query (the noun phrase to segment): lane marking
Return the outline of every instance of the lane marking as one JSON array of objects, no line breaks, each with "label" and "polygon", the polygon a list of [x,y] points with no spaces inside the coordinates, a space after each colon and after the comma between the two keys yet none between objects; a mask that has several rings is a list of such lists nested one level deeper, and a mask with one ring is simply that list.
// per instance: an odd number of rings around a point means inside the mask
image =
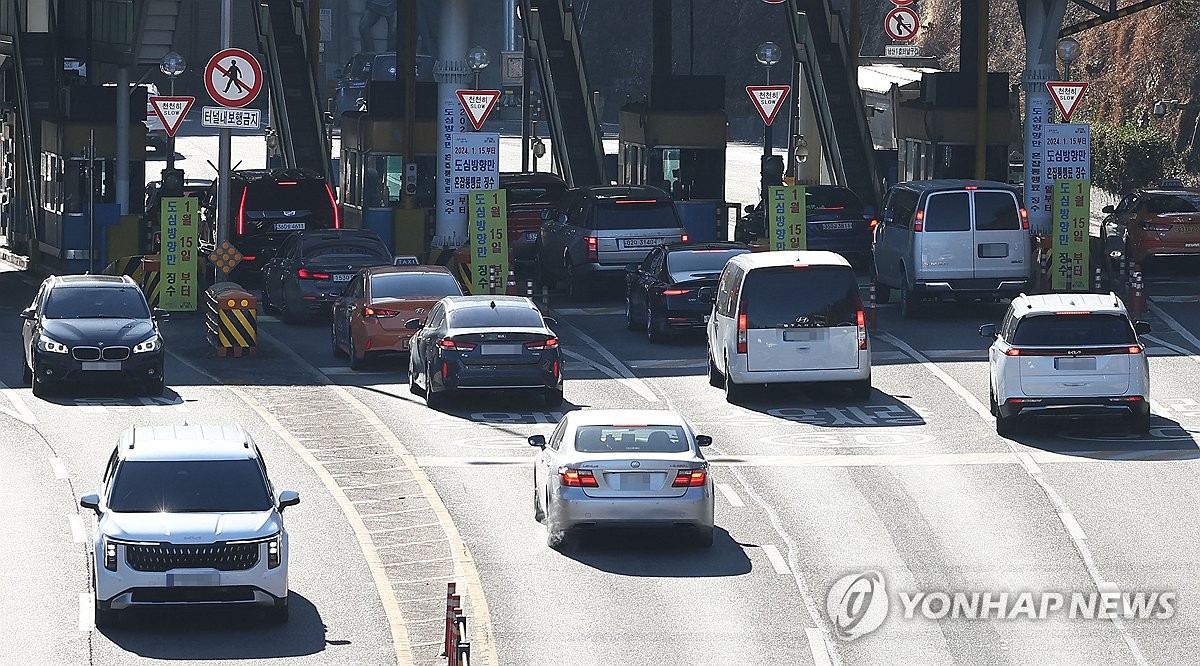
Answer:
[{"label": "lane marking", "polygon": [[993,419],[988,408],[981,403],[973,394],[933,363],[929,359],[902,340],[886,333],[879,333],[878,336],[909,355],[915,361],[940,380],[957,395],[987,423],[993,423]]},{"label": "lane marking", "polygon": [[[1172,317],[1152,301],[1148,301],[1148,306],[1149,310],[1158,316],[1171,328],[1179,334],[1196,349],[1200,351],[1200,339],[1189,330]],[[1200,363],[1200,357],[1196,356],[1195,352],[1187,352],[1186,355],[1193,360]]]},{"label": "lane marking", "polygon": [[1038,464],[1028,452],[1017,452],[1017,457],[1020,463],[1030,475],[1038,475],[1042,474],[1042,471]]},{"label": "lane marking", "polygon": [[8,415],[30,426],[34,426],[40,423],[32,411],[22,398],[19,391],[0,382],[0,390],[12,405],[11,409],[0,404],[0,412]]},{"label": "lane marking", "polygon": [[361,375],[365,376],[391,374],[401,374],[399,370],[393,371],[385,371],[381,370],[365,371],[355,370],[342,366],[332,367],[317,368],[318,371],[326,375]]},{"label": "lane marking", "polygon": [[625,310],[624,306],[598,306],[595,307],[554,308],[554,312],[562,315],[575,316],[610,315],[625,315]]},{"label": "lane marking", "polygon": [[[565,322],[560,322],[559,326],[574,332],[575,336],[582,340],[592,349],[601,355],[610,364],[611,368],[618,372],[621,376],[630,381],[627,385],[650,402],[660,402],[658,395],[642,380],[636,377],[628,367],[624,364],[606,348],[593,338],[582,331],[577,327]],[[603,372],[602,366],[592,365]]]},{"label": "lane marking", "polygon": [[815,666],[831,666],[829,645],[819,629],[809,627],[805,629],[806,636],[809,644],[810,652]]},{"label": "lane marking", "polygon": [[729,484],[721,483],[717,484],[718,489],[732,507],[737,508],[741,508],[745,506],[744,503]]},{"label": "lane marking", "polygon": [[761,549],[774,569],[777,574],[789,575],[792,573],[786,561],[778,549],[773,545],[763,545]]},{"label": "lane marking", "polygon": [[632,369],[673,369],[696,368],[707,368],[707,359],[642,359],[627,361],[627,365]]},{"label": "lane marking", "polygon": [[1156,343],[1171,350],[1177,354],[1184,356],[1195,358],[1195,355],[1187,349],[1160,339],[1148,334],[1141,336],[1141,337]]},{"label": "lane marking", "polygon": [[57,479],[65,479],[69,478],[69,474],[61,458],[57,457],[49,457],[49,463]]},{"label": "lane marking", "polygon": [[78,595],[79,604],[78,625],[78,630],[82,632],[90,632],[95,628],[94,623],[94,596],[89,592],[85,592]]},{"label": "lane marking", "polygon": [[87,539],[87,533],[81,516],[76,513],[68,514],[68,520],[72,534],[73,541],[76,543],[86,543]]},{"label": "lane marking", "polygon": [[622,377],[618,372],[591,359],[577,352],[565,349],[563,351],[564,355],[584,363],[588,366],[629,388],[634,392],[652,402],[658,402],[658,398],[651,392],[639,384],[640,380]]},{"label": "lane marking", "polygon": [[1058,516],[1073,540],[1082,541],[1087,539],[1085,532],[1072,514],[1063,512],[1065,513],[1058,513]]}]

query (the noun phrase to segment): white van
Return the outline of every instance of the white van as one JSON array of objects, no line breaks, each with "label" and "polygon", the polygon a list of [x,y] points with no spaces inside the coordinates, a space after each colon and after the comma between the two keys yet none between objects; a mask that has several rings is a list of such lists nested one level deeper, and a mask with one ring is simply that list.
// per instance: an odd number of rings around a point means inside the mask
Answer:
[{"label": "white van", "polygon": [[919,301],[927,300],[1013,297],[1025,290],[1032,275],[1031,240],[1028,218],[1016,188],[1001,182],[969,180],[930,180],[902,183],[892,188],[885,201],[883,213],[875,230],[873,270],[879,302],[888,302],[892,289],[899,290],[902,316],[909,318],[916,314]]},{"label": "white van", "polygon": [[839,254],[825,251],[783,251],[745,254],[733,257],[727,264],[719,280],[707,329],[709,377],[712,386],[724,387],[728,401],[736,402],[747,384],[802,382],[849,382],[854,398],[865,401],[871,394],[870,345],[856,276],[849,262]]}]

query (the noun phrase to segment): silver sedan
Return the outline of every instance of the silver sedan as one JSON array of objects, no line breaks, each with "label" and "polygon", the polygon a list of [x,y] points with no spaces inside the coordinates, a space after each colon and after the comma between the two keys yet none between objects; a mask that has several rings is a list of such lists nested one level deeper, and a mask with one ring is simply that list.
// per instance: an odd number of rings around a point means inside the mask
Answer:
[{"label": "silver sedan", "polygon": [[710,547],[713,540],[714,509],[713,486],[708,463],[699,448],[711,444],[711,437],[696,434],[678,412],[661,410],[595,410],[569,411],[550,436],[536,435],[529,438],[530,445],[539,448],[534,467],[534,518],[547,525],[549,546],[556,548],[564,546],[572,534],[592,528],[656,526],[687,529],[686,534],[697,546]]}]

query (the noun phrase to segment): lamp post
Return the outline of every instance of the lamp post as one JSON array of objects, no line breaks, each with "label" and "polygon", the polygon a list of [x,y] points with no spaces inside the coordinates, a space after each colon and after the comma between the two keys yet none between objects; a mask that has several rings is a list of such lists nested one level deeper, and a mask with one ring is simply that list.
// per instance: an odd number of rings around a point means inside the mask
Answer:
[{"label": "lamp post", "polygon": [[[773,42],[768,41],[760,44],[756,51],[756,60],[765,67],[766,75],[766,85],[770,85],[770,78],[771,68],[781,60],[781,48]],[[764,122],[764,150],[762,159],[761,182],[761,190],[760,194],[762,205],[766,205],[767,195],[768,179],[767,175],[768,163],[773,154],[772,150],[773,139],[772,126]]]},{"label": "lamp post", "polygon": [[474,76],[474,90],[479,90],[479,79],[481,71],[487,68],[490,63],[490,54],[486,49],[480,46],[474,46],[468,52],[466,58],[469,66]]},{"label": "lamp post", "polygon": [[1081,54],[1081,46],[1079,41],[1071,36],[1060,39],[1057,43],[1056,50],[1059,60],[1063,63],[1065,80],[1069,82],[1072,80],[1071,69],[1073,63],[1078,60]]},{"label": "lamp post", "polygon": [[[160,60],[160,71],[169,78],[169,88],[171,97],[175,95],[175,79],[186,70],[186,61],[184,57],[176,52],[171,51]],[[175,142],[173,133],[168,133],[166,169],[174,169]]]}]

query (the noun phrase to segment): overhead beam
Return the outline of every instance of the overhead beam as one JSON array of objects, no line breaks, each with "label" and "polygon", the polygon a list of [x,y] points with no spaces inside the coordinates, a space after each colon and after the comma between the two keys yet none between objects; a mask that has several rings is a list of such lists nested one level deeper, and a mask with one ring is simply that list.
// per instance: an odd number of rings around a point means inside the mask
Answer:
[{"label": "overhead beam", "polygon": [[1110,0],[1109,4],[1110,8],[1105,10],[1085,0],[1070,0],[1075,4],[1095,13],[1096,17],[1062,28],[1059,34],[1060,38],[1079,33],[1088,29],[1102,25],[1167,2],[1167,0],[1143,0],[1120,8],[1116,7],[1116,0]]}]

